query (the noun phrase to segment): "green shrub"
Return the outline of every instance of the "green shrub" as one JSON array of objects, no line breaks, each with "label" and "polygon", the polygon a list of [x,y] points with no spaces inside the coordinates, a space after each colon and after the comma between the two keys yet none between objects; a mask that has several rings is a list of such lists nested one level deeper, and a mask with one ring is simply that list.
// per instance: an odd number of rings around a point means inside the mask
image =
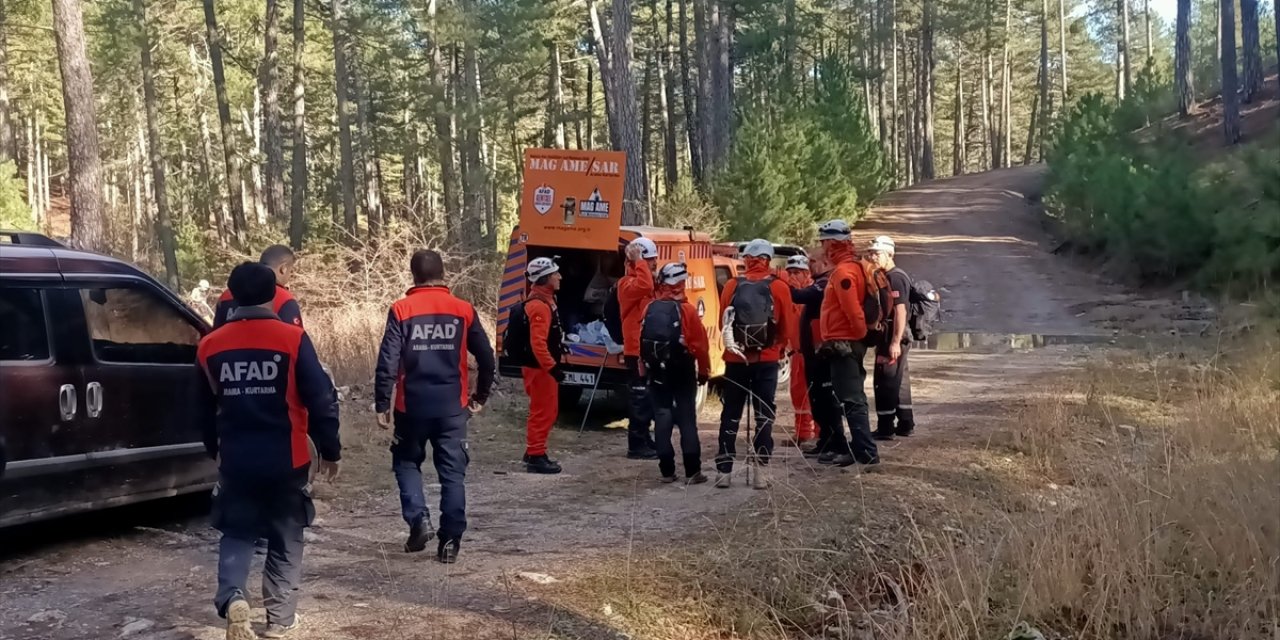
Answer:
[{"label": "green shrub", "polygon": [[31,217],[31,211],[24,198],[24,184],[17,174],[16,165],[11,161],[0,163],[0,229],[27,230],[36,230],[36,226]]}]

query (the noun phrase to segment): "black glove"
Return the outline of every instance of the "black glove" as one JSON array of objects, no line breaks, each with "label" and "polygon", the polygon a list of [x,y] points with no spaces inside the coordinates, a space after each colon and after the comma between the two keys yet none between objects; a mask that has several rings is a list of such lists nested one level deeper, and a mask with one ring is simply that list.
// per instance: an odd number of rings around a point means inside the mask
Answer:
[{"label": "black glove", "polygon": [[708,384],[709,380],[709,375],[706,373],[702,373],[700,372],[697,376],[697,383],[700,385],[704,385]]},{"label": "black glove", "polygon": [[558,383],[564,383],[565,375],[558,364],[557,366],[553,367],[549,372],[551,376]]}]

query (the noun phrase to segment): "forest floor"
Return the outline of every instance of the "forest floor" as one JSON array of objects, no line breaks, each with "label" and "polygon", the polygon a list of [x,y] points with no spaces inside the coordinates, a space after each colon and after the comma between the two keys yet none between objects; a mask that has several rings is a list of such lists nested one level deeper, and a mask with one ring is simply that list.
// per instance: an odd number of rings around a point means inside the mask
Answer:
[{"label": "forest floor", "polygon": [[[804,521],[817,501],[832,498],[856,505],[860,539],[892,545],[908,524],[940,520],[946,503],[1002,491],[1001,504],[1041,505],[1058,489],[1022,461],[1000,453],[998,434],[1017,418],[1028,394],[1069,376],[1104,352],[1196,339],[1214,326],[1216,310],[1192,295],[1139,294],[1102,281],[1087,265],[1056,255],[1036,207],[1043,168],[1025,167],[936,181],[886,195],[856,233],[859,243],[881,233],[896,238],[901,267],[943,290],[947,333],[910,356],[920,435],[885,445],[881,473],[813,466],[788,445],[780,446],[773,489],[754,492],[737,477],[731,490],[658,484],[656,463],[625,460],[623,431],[600,428],[621,411],[611,399],[596,407],[590,428],[578,436],[578,415],[566,416],[551,438],[551,448],[566,470],[560,476],[532,476],[521,471],[523,400],[517,383],[507,380],[490,409],[473,421],[468,489],[470,529],[458,565],[439,565],[431,552],[409,556],[401,551],[405,533],[387,455],[388,434],[377,429],[364,397],[344,404],[345,469],[338,484],[317,486],[319,519],[309,534],[301,609],[307,639],[723,638],[750,631],[647,620],[626,592],[665,592],[661,583],[640,584],[643,563],[672,549],[720,545],[748,520]],[[151,640],[213,640],[222,634],[211,604],[217,540],[196,505],[171,503],[159,508],[126,511],[36,528],[6,542],[0,554],[0,638],[61,640],[121,637]],[[714,457],[716,406],[708,406],[701,417],[704,466]],[[779,431],[790,433],[793,419],[782,392]],[[759,544],[806,544],[802,541],[760,540]]]}]

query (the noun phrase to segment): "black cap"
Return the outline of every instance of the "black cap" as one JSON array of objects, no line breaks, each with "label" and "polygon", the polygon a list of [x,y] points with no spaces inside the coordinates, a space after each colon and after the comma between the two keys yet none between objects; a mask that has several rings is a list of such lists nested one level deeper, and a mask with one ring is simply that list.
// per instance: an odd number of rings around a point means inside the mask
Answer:
[{"label": "black cap", "polygon": [[273,300],[275,296],[276,278],[274,271],[270,268],[260,263],[250,262],[244,262],[233,269],[228,279],[228,287],[237,305],[245,307],[262,305]]}]

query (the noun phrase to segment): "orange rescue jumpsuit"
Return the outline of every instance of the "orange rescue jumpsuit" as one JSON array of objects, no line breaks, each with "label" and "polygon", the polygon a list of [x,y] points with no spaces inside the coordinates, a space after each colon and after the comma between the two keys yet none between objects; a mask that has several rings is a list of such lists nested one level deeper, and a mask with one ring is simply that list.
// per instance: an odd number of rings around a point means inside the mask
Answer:
[{"label": "orange rescue jumpsuit", "polygon": [[[816,427],[812,417],[809,399],[809,394],[803,354],[797,341],[791,345],[792,354],[790,360],[790,393],[795,416],[795,438],[797,442],[811,440],[817,437]],[[788,283],[791,287],[801,289],[812,285],[812,279],[807,271],[802,271],[795,274],[787,273]],[[790,335],[800,336],[799,323],[804,322],[802,305],[793,305],[795,325]]]},{"label": "orange rescue jumpsuit", "polygon": [[[525,305],[525,312],[528,316],[530,336],[530,346],[538,366],[521,368],[525,391],[529,397],[529,413],[526,426],[527,438],[526,456],[545,456],[550,432],[558,416],[558,383],[551,373],[558,363],[560,333],[555,315],[556,311],[554,292],[547,286],[534,286]],[[557,330],[552,332],[553,322],[557,324]],[[558,342],[554,345],[550,344],[553,338]],[[557,353],[552,353],[553,347]]]}]

